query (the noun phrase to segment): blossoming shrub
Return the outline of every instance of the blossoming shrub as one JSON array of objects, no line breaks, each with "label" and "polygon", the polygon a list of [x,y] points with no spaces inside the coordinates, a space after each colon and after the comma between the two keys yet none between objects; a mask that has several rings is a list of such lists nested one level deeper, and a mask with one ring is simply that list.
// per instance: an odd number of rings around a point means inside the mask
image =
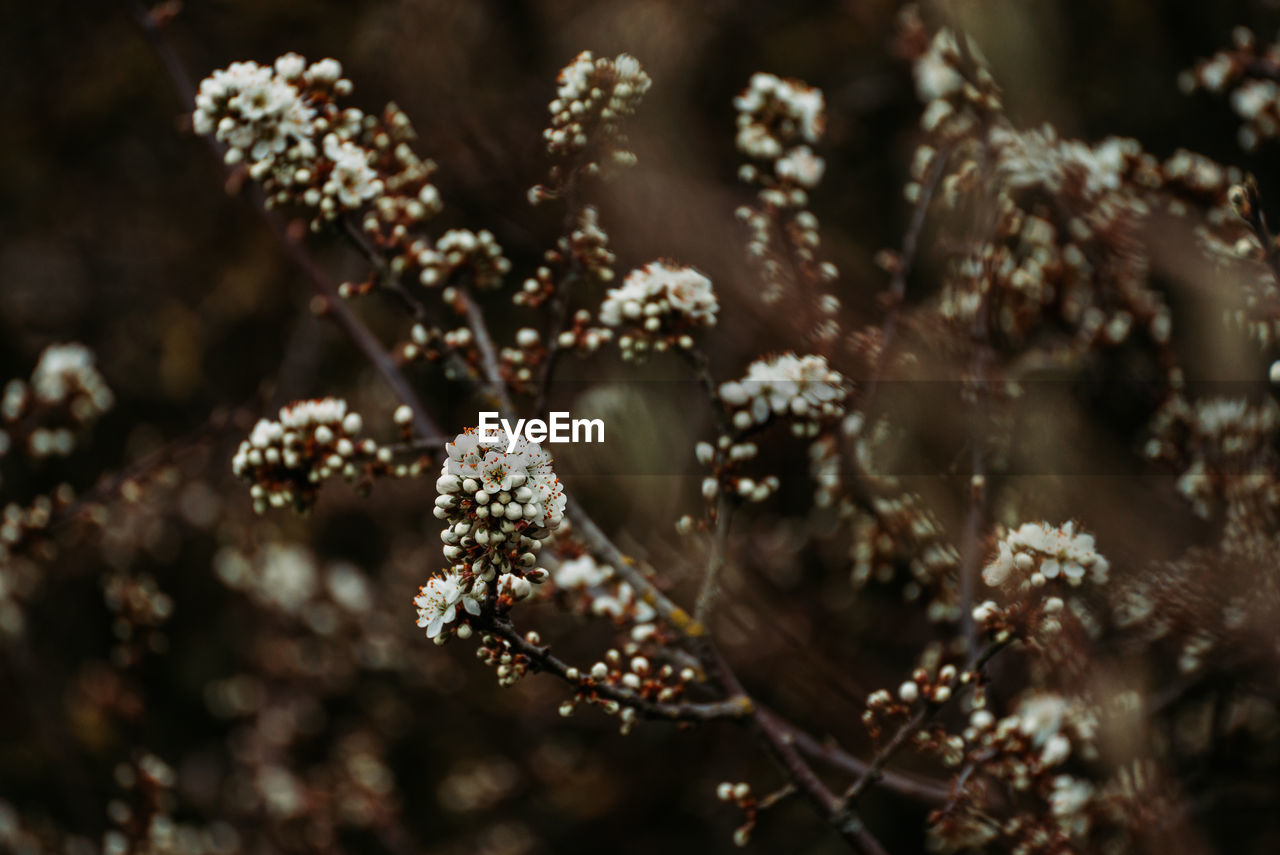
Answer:
[{"label": "blossoming shrub", "polygon": [[[1280,577],[1274,343],[1280,336],[1280,244],[1266,221],[1264,189],[1242,169],[1184,149],[1155,153],[1134,138],[1077,139],[1006,110],[1001,78],[966,25],[943,6],[906,4],[894,20],[899,82],[913,91],[899,244],[878,254],[876,274],[812,210],[840,175],[856,92],[824,91],[777,68],[737,79],[717,146],[747,188],[746,201],[716,197],[742,248],[682,255],[629,233],[618,202],[648,146],[631,143],[647,100],[687,85],[628,54],[579,53],[545,86],[544,167],[487,223],[447,173],[459,151],[428,159],[405,110],[355,107],[355,86],[337,59],[230,62],[194,87],[190,129],[216,148],[231,187],[245,186],[316,291],[310,309],[335,324],[371,371],[349,383],[318,370],[299,400],[266,385],[244,405],[192,445],[232,478],[205,483],[168,447],[95,485],[61,480],[99,421],[130,417],[88,347],[54,343],[31,358],[0,396],[0,455],[6,492],[0,526],[0,642],[23,689],[40,688],[30,655],[43,591],[63,592],[58,553],[91,539],[108,654],[64,691],[77,745],[99,746],[110,781],[88,787],[97,825],[53,821],[0,789],[0,847],[27,853],[415,852],[438,843],[425,806],[496,818],[466,851],[537,852],[533,815],[623,792],[610,806],[646,797],[633,767],[584,772],[577,734],[603,721],[662,746],[663,768],[693,780],[719,843],[829,839],[859,851],[1208,852],[1244,839],[1260,852],[1275,835],[1277,683]],[[1280,134],[1279,49],[1243,32],[1177,82],[1227,98],[1249,151]],[[641,381],[658,377],[673,405],[669,436],[635,439],[639,419],[605,419],[614,470],[574,468],[575,448],[476,427],[489,412],[508,425],[546,419],[574,374],[573,407],[662,407]],[[1169,284],[1169,233],[1185,272],[1232,292],[1227,326],[1257,356],[1241,388],[1201,395],[1188,311]],[[147,721],[188,712],[151,699],[150,668],[197,684],[202,722],[186,742],[149,732]],[[223,625],[234,648],[169,651],[171,632]],[[708,769],[685,769],[685,745],[734,738],[735,762],[715,754]],[[78,805],[82,782],[55,729],[42,736]],[[1212,816],[1226,799],[1260,806],[1237,830]],[[627,471],[626,448],[653,449],[666,471]],[[176,75],[161,13],[139,19]],[[1072,481],[1070,448],[1083,450],[1102,477]],[[469,694],[478,660],[506,694]],[[164,556],[185,556],[182,580],[149,571]],[[407,789],[445,762],[432,800]],[[1100,399],[1099,384],[1123,398],[1128,427]],[[305,353],[273,370],[296,387]],[[664,496],[646,482],[673,470],[683,478]],[[362,561],[332,549],[346,527]]]}]

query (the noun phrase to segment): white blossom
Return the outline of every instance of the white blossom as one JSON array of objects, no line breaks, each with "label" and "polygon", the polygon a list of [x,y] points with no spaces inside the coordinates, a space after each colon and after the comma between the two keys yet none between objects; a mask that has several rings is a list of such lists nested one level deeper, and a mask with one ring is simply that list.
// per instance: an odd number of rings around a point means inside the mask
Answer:
[{"label": "white blossom", "polygon": [[364,464],[380,459],[382,450],[374,440],[362,437],[363,421],[359,414],[349,411],[345,400],[330,397],[296,402],[281,409],[276,419],[260,419],[238,448],[232,460],[232,473],[249,482],[256,512],[263,513],[270,507],[292,507],[305,511],[314,501],[318,484],[336,474],[352,482],[362,474]]},{"label": "white blossom", "polygon": [[543,133],[550,153],[558,155],[574,155],[586,149],[593,136],[598,144],[612,148],[612,162],[625,165],[635,159],[625,148],[625,139],[619,130],[619,121],[633,114],[652,83],[636,58],[624,53],[613,59],[597,58],[589,51],[584,51],[559,73],[557,96],[550,104],[551,124]]},{"label": "white blossom", "polygon": [[368,164],[368,153],[362,148],[351,142],[341,140],[333,133],[324,138],[324,154],[333,164],[329,179],[324,186],[325,193],[338,199],[342,206],[349,209],[357,208],[383,191],[383,185],[376,171]]},{"label": "white blossom", "polygon": [[753,424],[762,425],[775,416],[804,420],[833,419],[842,415],[847,394],[845,378],[829,366],[824,357],[815,355],[800,357],[791,352],[755,361],[750,365],[746,374],[741,380],[723,384],[719,391],[725,404],[736,410],[735,426],[743,429]]},{"label": "white blossom", "polygon": [[1080,585],[1087,576],[1097,585],[1107,582],[1109,563],[1096,549],[1093,535],[1077,532],[1073,521],[1056,527],[1043,523],[1025,523],[999,543],[996,557],[983,569],[982,576],[987,586],[998,587],[1014,582],[1041,583],[1045,580],[1061,578],[1071,585]]},{"label": "white blossom", "polygon": [[756,159],[775,160],[795,142],[816,143],[821,138],[825,124],[825,101],[822,91],[797,80],[786,80],[765,72],[758,72],[752,75],[748,88],[735,98],[734,104],[738,112],[738,126],[737,147],[745,154]]},{"label": "white blossom", "polygon": [[598,564],[590,554],[584,554],[578,557],[560,561],[553,572],[553,578],[556,585],[562,588],[592,588],[600,586],[613,574],[611,568]]},{"label": "white blossom", "polygon": [[482,581],[470,586],[465,585],[456,573],[448,572],[432,577],[420,589],[413,602],[418,609],[418,626],[426,629],[427,638],[436,638],[446,626],[454,621],[460,605],[468,614],[479,615],[485,587]]},{"label": "white blossom", "polygon": [[216,71],[201,83],[196,97],[193,127],[200,134],[214,133],[216,138],[254,163],[283,153],[292,146],[308,143],[314,133],[315,111],[305,103],[298,88],[290,81],[296,77],[295,66],[303,60],[295,54],[289,54],[277,61],[284,72],[252,62],[237,62]]},{"label": "white blossom", "polygon": [[693,268],[656,261],[634,271],[625,278],[620,287],[609,290],[600,308],[600,321],[610,326],[633,325],[652,333],[660,329],[677,330],[689,327],[709,327],[715,324],[718,302],[710,280]]},{"label": "white blossom", "polygon": [[825,170],[825,163],[823,159],[814,154],[808,146],[797,146],[775,162],[775,170],[779,178],[791,181],[803,187],[811,189],[817,187],[821,181]]}]

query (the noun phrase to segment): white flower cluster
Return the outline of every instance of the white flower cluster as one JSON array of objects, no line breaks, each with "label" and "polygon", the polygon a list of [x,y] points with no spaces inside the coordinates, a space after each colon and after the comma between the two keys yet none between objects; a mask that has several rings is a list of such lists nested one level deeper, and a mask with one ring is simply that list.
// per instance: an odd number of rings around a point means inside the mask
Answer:
[{"label": "white flower cluster", "polygon": [[31,388],[36,401],[46,405],[68,404],[73,418],[82,422],[90,421],[110,410],[114,402],[113,394],[96,367],[94,354],[81,343],[49,345],[42,353],[31,377]]},{"label": "white flower cluster", "polygon": [[[823,92],[800,81],[784,80],[772,74],[755,73],[747,89],[734,99],[738,114],[737,148],[750,158],[771,162],[772,175],[750,162],[738,168],[741,181],[758,186],[757,205],[740,205],[735,214],[748,228],[747,255],[751,263],[760,268],[764,281],[760,296],[767,305],[778,302],[797,279],[816,285],[834,280],[839,273],[833,264],[820,260],[816,252],[820,244],[817,219],[808,209],[808,191],[817,187],[825,174],[825,162],[808,145],[820,140],[826,119]],[[813,334],[821,340],[838,333],[838,326],[830,322],[822,324]],[[828,293],[823,300],[835,300]]]},{"label": "white flower cluster", "polygon": [[1097,200],[1122,189],[1127,168],[1142,152],[1138,142],[1129,138],[1109,137],[1094,148],[1078,140],[1061,140],[1054,129],[1047,125],[1041,130],[1018,131],[998,124],[990,130],[989,142],[997,155],[997,168],[1012,189],[1042,188],[1055,194],[1062,193],[1067,185],[1086,200]]},{"label": "white flower cluster", "polygon": [[634,155],[625,149],[626,141],[619,128],[619,121],[633,115],[652,82],[634,57],[624,53],[613,59],[597,58],[589,51],[584,51],[559,73],[557,98],[548,105],[552,120],[544,135],[550,154],[567,157],[579,154],[593,144],[609,152],[613,163],[626,166],[634,161]]},{"label": "white flower cluster", "polygon": [[1088,577],[1095,585],[1107,582],[1109,563],[1096,549],[1093,535],[1077,532],[1073,521],[1056,527],[1043,523],[1025,523],[1000,542],[997,555],[982,571],[983,580],[988,586],[1040,587],[1050,580],[1061,578],[1071,586],[1078,586]]},{"label": "white flower cluster", "polygon": [[[446,445],[448,456],[442,466],[434,515],[447,523],[441,534],[444,555],[451,567],[424,584],[414,602],[419,611],[419,625],[427,629],[428,636],[444,642],[443,628],[456,621],[459,604],[468,614],[479,615],[481,606],[491,595],[515,601],[529,597],[534,585],[547,579],[547,571],[534,567],[543,542],[562,522],[567,499],[552,468],[552,458],[536,444],[520,438],[512,450],[505,434],[493,442],[482,442],[477,432],[468,430]],[[455,630],[465,637],[470,635],[470,627],[464,624]]]},{"label": "white flower cluster", "polygon": [[656,261],[634,271],[626,277],[620,287],[609,290],[599,312],[600,321],[611,327],[627,326],[636,328],[618,339],[625,359],[651,349],[663,351],[672,343],[686,349],[693,346],[693,339],[686,333],[697,328],[714,326],[719,305],[710,280],[693,268]]},{"label": "white flower cluster", "polygon": [[797,356],[792,352],[754,361],[741,380],[725,383],[720,388],[721,399],[733,412],[733,427],[744,431],[756,426],[763,426],[775,416],[791,420],[793,430],[799,434],[815,434],[821,422],[828,422],[844,415],[844,402],[847,395],[847,381],[839,372],[831,368],[824,357],[816,355]]},{"label": "white flower cluster", "polygon": [[322,80],[330,84],[337,83],[341,67],[333,60],[325,60],[307,68],[303,59],[295,54],[285,54],[273,66],[262,66],[255,62],[235,62],[202,81],[196,97],[192,128],[201,135],[213,133],[216,139],[228,146],[228,162],[247,160],[251,163],[264,162],[295,148],[300,159],[315,157],[314,143],[316,111],[307,104],[299,85]]},{"label": "white flower cluster", "polygon": [[1011,728],[1015,728],[1024,736],[1029,737],[1032,747],[1038,750],[1038,758],[1042,766],[1047,767],[1059,765],[1071,755],[1072,745],[1067,726],[1070,721],[1071,706],[1063,696],[1051,693],[1035,693],[1022,698],[1014,715],[999,723]]},{"label": "white flower cluster", "polygon": [[783,79],[765,72],[758,72],[752,75],[748,88],[735,98],[734,104],[738,112],[737,123],[738,130],[736,143],[739,150],[751,158],[775,161],[795,144],[802,142],[815,143],[821,138],[825,125],[825,100],[821,91],[800,81]]},{"label": "white flower cluster", "polygon": [[193,126],[198,134],[211,134],[227,146],[226,162],[247,164],[251,178],[263,182],[270,203],[297,202],[319,210],[321,217],[331,219],[343,211],[358,209],[384,192],[384,181],[372,163],[376,155],[357,141],[366,126],[362,110],[337,108],[336,98],[351,93],[353,84],[342,76],[341,64],[331,58],[309,64],[297,53],[288,53],[266,67],[253,62],[235,62],[202,81],[195,102]]},{"label": "white flower cluster", "polygon": [[454,229],[446,232],[437,240],[434,249],[423,247],[416,253],[416,262],[422,268],[418,278],[424,286],[431,287],[446,283],[457,271],[466,270],[469,275],[469,284],[480,290],[493,289],[501,287],[503,276],[511,270],[511,263],[502,253],[502,249],[491,232],[484,230],[476,233],[463,229]]},{"label": "white flower cluster", "polygon": [[358,437],[364,425],[359,414],[348,411],[347,403],[337,397],[297,402],[282,409],[277,420],[260,419],[248,437],[241,443],[232,461],[233,473],[251,484],[250,491],[256,513],[263,513],[269,508],[292,506],[301,512],[314,503],[319,484],[336,473],[353,482],[365,471],[361,464],[376,460],[384,464],[390,461],[392,453],[371,439]]},{"label": "white flower cluster", "polygon": [[[95,365],[94,353],[80,343],[50,345],[42,353],[28,383],[15,378],[6,384],[0,397],[0,423],[15,423],[37,410],[57,415],[50,423],[40,423],[30,429],[26,436],[27,450],[33,458],[68,455],[75,449],[76,439],[72,427],[91,423],[111,409],[114,403],[113,394]],[[7,455],[13,443],[9,431],[0,429],[0,459]],[[73,424],[67,427],[67,415]]]}]

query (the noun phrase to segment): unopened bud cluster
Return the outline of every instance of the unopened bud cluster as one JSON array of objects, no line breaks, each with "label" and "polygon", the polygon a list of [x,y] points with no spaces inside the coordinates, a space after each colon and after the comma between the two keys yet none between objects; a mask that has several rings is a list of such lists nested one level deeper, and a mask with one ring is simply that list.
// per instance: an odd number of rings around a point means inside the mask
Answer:
[{"label": "unopened bud cluster", "polygon": [[578,215],[576,226],[568,236],[560,236],[555,247],[544,252],[544,264],[536,269],[534,275],[526,279],[521,290],[512,297],[516,305],[536,307],[541,305],[557,292],[557,275],[588,285],[597,284],[606,285],[615,279],[613,266],[617,258],[609,247],[609,237],[600,225],[598,212],[595,206],[586,204]]},{"label": "unopened bud cluster", "polygon": [[894,718],[901,718],[910,714],[920,702],[941,705],[950,702],[964,685],[976,684],[979,675],[973,671],[962,671],[954,665],[944,664],[933,674],[926,668],[917,668],[909,680],[905,681],[893,693],[886,689],[879,689],[868,695],[862,721],[874,739],[879,739],[883,731],[884,724]]},{"label": "unopened bud cluster", "polygon": [[[620,730],[624,734],[629,733],[637,715],[635,708],[626,703],[641,700],[663,703],[673,702],[683,695],[688,684],[697,680],[697,673],[689,667],[678,668],[669,663],[657,664],[641,653],[639,643],[631,641],[621,650],[612,648],[584,674],[572,668],[569,678],[580,683],[574,698],[561,704],[560,714],[565,717],[572,715],[578,703],[598,704],[606,714],[618,714],[621,720]],[[606,695],[599,691],[601,687],[609,687],[614,690]]]},{"label": "unopened bud cluster", "polygon": [[432,249],[419,242],[412,243],[409,248],[412,264],[401,264],[401,268],[415,267],[418,271],[418,279],[423,286],[430,287],[447,283],[459,276],[479,290],[491,290],[500,287],[504,276],[511,270],[511,263],[503,254],[492,233],[486,230],[476,233],[463,229],[455,229],[445,232],[437,241]]}]

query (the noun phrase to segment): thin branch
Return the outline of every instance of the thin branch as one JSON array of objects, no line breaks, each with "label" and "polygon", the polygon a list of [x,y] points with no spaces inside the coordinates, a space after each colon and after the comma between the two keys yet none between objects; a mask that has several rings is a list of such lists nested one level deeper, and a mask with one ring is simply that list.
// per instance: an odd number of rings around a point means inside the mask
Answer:
[{"label": "thin branch", "polygon": [[726,563],[726,553],[732,505],[722,490],[717,506],[710,552],[695,607],[695,621],[704,626],[708,625],[711,612],[718,590],[720,575]]},{"label": "thin branch", "polygon": [[[796,747],[792,735],[794,729],[766,708],[753,706],[750,722],[765,748],[789,779],[815,808],[851,846],[869,855],[887,855],[886,850],[851,810],[846,810],[843,801],[830,790],[814,771]],[[731,694],[748,697],[740,682],[720,653],[707,639],[704,643],[705,658],[718,682]]]},{"label": "thin branch", "polygon": [[512,650],[528,658],[536,670],[559,677],[579,691],[613,701],[633,709],[647,718],[671,721],[709,721],[727,719],[741,719],[751,714],[752,708],[749,699],[742,695],[733,696],[726,700],[715,702],[661,702],[650,700],[628,689],[594,681],[579,670],[576,678],[570,675],[570,665],[550,652],[550,648],[532,643],[517,631],[505,616],[477,620],[478,627],[502,638]]},{"label": "thin branch", "polygon": [[[774,713],[770,712],[783,728],[790,728],[787,735],[801,752],[812,759],[821,762],[835,770],[842,771],[857,778],[867,774],[870,764],[850,754],[835,744],[819,741],[807,732],[787,723]],[[945,784],[889,770],[882,770],[878,784],[885,789],[909,798],[931,804],[944,804],[950,795],[950,787]]]},{"label": "thin branch", "polygon": [[481,357],[481,364],[490,394],[499,407],[504,417],[511,418],[515,417],[515,409],[509,393],[506,381],[503,376],[497,351],[483,315],[471,294],[465,288],[458,288],[458,299],[461,303]]},{"label": "thin branch", "polygon": [[[885,766],[915,733],[957,697],[962,675],[958,673],[948,685],[952,691],[947,701],[942,703],[924,702],[916,713],[896,731],[889,741],[877,753],[862,776],[855,781],[845,792],[842,799],[842,810],[851,812],[864,792],[881,777]],[[980,654],[975,657],[967,671],[979,671],[993,656],[1010,643],[1011,639],[991,642]]]},{"label": "thin branch", "polygon": [[863,395],[860,407],[864,413],[874,398],[887,367],[905,299],[907,283],[918,253],[919,242],[930,206],[944,176],[951,152],[951,146],[944,146],[935,152],[934,159],[920,189],[898,257],[897,265],[892,276],[888,294],[889,305],[882,323],[876,362],[872,376]]}]

